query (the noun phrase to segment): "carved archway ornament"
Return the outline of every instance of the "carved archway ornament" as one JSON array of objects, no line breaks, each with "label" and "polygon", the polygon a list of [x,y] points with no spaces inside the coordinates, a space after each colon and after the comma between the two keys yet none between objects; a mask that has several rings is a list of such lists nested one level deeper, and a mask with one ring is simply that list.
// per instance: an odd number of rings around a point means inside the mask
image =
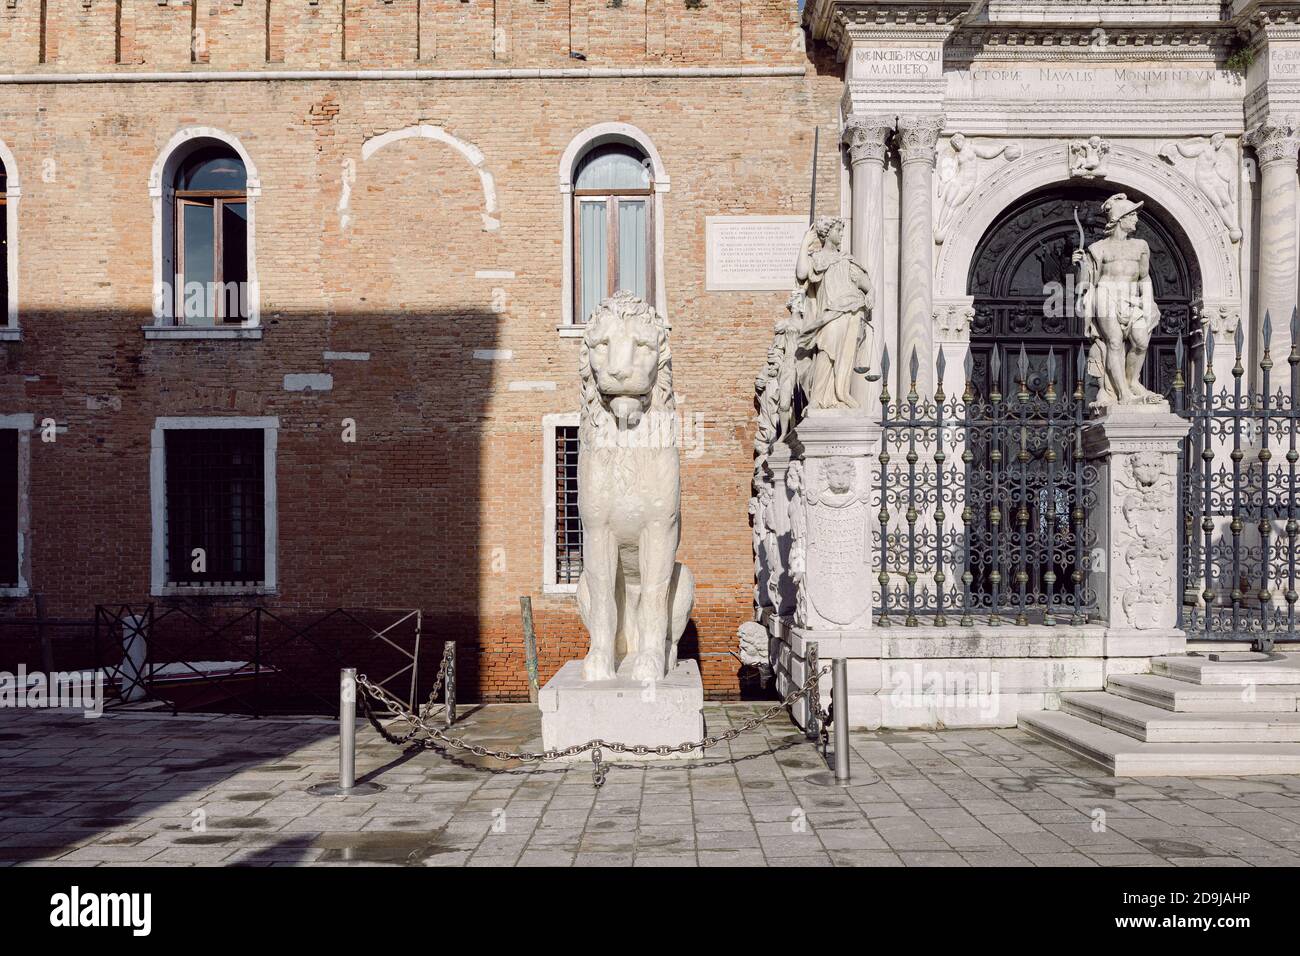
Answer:
[{"label": "carved archway ornament", "polygon": [[[1190,179],[1177,169],[1147,153],[1113,144],[1108,156],[1106,183],[1115,193],[1130,189],[1148,196],[1177,221],[1191,245],[1201,270],[1202,296],[1207,305],[1240,302],[1239,251],[1215,206]],[[1067,145],[1062,141],[1032,152],[999,168],[980,183],[963,208],[958,211],[935,263],[935,301],[958,302],[966,298],[969,269],[977,246],[997,217],[1020,198],[1041,188],[1069,182],[1064,161]]]}]

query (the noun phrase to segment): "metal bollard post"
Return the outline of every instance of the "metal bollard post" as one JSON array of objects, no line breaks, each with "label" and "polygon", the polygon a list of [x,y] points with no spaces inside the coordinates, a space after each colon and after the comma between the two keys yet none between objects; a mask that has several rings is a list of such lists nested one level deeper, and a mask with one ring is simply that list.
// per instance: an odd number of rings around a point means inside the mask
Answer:
[{"label": "metal bollard post", "polygon": [[836,784],[847,785],[850,781],[850,754],[848,728],[847,660],[841,657],[833,659],[832,670],[832,693],[834,748],[834,769]]},{"label": "metal bollard post", "polygon": [[384,790],[384,786],[369,782],[357,784],[355,778],[356,716],[356,668],[343,668],[340,674],[339,733],[339,778],[337,783],[316,784],[308,788],[309,793],[319,796],[344,796],[373,794]]},{"label": "metal bollard post", "polygon": [[339,788],[343,792],[351,791],[355,784],[355,736],[356,668],[345,668],[341,670],[340,687],[340,727]]},{"label": "metal bollard post", "polygon": [[832,695],[831,710],[833,737],[833,772],[821,772],[805,777],[806,782],[819,786],[830,787],[863,786],[879,782],[879,776],[870,771],[869,765],[865,773],[860,772],[856,782],[851,778],[847,678],[847,658],[832,658]]}]

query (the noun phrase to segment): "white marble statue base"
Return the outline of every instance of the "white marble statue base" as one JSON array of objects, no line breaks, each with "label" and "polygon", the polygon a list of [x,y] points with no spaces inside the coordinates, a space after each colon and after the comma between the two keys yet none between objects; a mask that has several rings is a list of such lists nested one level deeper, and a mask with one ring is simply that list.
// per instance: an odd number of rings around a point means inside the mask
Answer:
[{"label": "white marble statue base", "polygon": [[[596,738],[612,742],[650,746],[671,745],[700,740],[704,736],[703,689],[697,662],[684,659],[665,679],[652,683],[620,677],[610,681],[588,682],[581,680],[581,661],[570,661],[540,689],[538,701],[542,716],[543,745],[547,749],[559,749],[582,744]],[[641,756],[604,750],[603,758],[611,762],[699,758],[703,752],[698,750],[661,757],[656,754]],[[590,752],[586,752],[572,760],[590,761]]]}]

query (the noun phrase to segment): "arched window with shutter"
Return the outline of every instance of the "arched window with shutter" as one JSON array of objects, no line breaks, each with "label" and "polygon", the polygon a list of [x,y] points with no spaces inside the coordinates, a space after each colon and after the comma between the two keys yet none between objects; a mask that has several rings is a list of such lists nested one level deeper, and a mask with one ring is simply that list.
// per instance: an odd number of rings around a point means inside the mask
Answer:
[{"label": "arched window with shutter", "polygon": [[666,317],[663,259],[664,237],[664,195],[669,190],[669,178],[653,145],[645,134],[629,124],[613,122],[592,126],[571,140],[560,161],[560,189],[564,196],[563,293],[561,334],[576,334],[601,300],[622,289],[639,295]]},{"label": "arched window with shutter", "polygon": [[574,183],[576,319],[583,323],[601,300],[624,289],[653,302],[652,265],[650,258],[653,248],[652,176],[647,156],[630,145],[614,143],[594,148],[579,163]]}]

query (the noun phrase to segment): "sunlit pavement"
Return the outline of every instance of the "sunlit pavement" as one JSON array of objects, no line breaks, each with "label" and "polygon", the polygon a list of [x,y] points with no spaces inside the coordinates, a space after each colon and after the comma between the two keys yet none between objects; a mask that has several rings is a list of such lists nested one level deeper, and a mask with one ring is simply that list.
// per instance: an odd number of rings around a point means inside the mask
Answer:
[{"label": "sunlit pavement", "polygon": [[[593,789],[591,765],[513,765],[389,745],[366,724],[358,730],[357,775],[387,788],[378,795],[318,798],[305,790],[337,776],[337,725],[327,720],[284,720],[113,713],[92,721],[73,711],[0,710],[0,866],[21,865],[625,865],[938,866],[993,865],[1292,865],[1300,863],[1300,777],[1116,779],[1017,730],[853,733],[854,784],[844,789],[810,781],[827,770],[817,750],[782,717],[688,765],[610,769],[604,788]],[[493,748],[539,749],[540,717],[533,706],[504,704],[465,708],[455,732]],[[706,726],[715,732],[759,712],[759,704],[708,704]]]}]

